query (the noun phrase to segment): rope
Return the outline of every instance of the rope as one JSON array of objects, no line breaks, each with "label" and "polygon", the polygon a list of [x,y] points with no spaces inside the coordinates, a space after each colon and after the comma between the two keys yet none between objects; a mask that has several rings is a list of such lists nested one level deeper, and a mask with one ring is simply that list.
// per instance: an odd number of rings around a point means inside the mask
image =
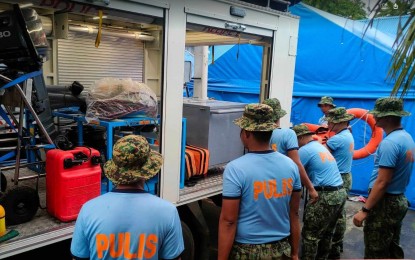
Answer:
[{"label": "rope", "polygon": [[[364,130],[363,141],[364,146],[365,148],[367,144],[366,141],[366,133],[368,122],[367,122],[369,114],[368,115],[368,111],[366,111],[362,116],[357,119],[364,120],[366,123],[364,127]],[[355,123],[351,124],[350,127],[352,127],[359,121],[355,121]],[[368,151],[369,154],[373,154],[371,153]],[[365,117],[365,119],[362,118]],[[366,147],[365,149],[367,151]]]},{"label": "rope", "polygon": [[103,15],[103,11],[101,10],[98,11],[99,20],[98,31],[95,42],[95,47],[98,48],[100,44],[102,32],[102,27]]},{"label": "rope", "polygon": [[[365,121],[366,123],[364,127],[363,144],[364,145],[362,149],[367,152],[367,154],[371,155],[375,154],[368,150],[367,145],[368,143],[366,142],[367,134],[366,135],[368,125],[369,125],[368,119],[369,115],[368,110],[366,110],[366,112],[361,116],[355,119],[360,119]],[[371,127],[372,135],[373,135],[375,131],[375,127],[373,130]],[[351,125],[352,128],[357,122],[357,121]]]}]

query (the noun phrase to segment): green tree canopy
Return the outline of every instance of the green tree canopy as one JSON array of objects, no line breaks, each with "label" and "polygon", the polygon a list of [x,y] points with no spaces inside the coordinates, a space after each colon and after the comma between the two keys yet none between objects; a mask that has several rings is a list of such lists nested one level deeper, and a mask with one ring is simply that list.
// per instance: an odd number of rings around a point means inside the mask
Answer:
[{"label": "green tree canopy", "polygon": [[325,0],[303,0],[302,2],[309,5],[317,8],[324,11],[340,16],[355,20],[365,19],[366,17],[365,4],[360,0],[329,0],[331,1]]},{"label": "green tree canopy", "polygon": [[376,4],[372,12],[372,18],[368,26],[372,26],[375,17],[378,17],[388,15],[393,15],[397,16],[408,15],[408,20],[404,23],[398,23],[397,34],[395,41],[395,46],[396,48],[393,54],[390,67],[388,73],[387,80],[394,81],[394,87],[391,93],[392,96],[396,96],[399,92],[402,98],[409,90],[412,86],[415,79],[415,55],[414,51],[415,31],[415,13],[414,0],[398,0],[394,1],[384,0],[377,0]]}]

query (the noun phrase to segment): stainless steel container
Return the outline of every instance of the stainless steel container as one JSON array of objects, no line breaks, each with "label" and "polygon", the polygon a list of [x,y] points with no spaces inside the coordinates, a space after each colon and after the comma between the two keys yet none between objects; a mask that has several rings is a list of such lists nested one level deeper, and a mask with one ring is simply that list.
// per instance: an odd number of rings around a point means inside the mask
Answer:
[{"label": "stainless steel container", "polygon": [[183,116],[187,121],[187,132],[186,143],[208,149],[210,154],[209,167],[225,163],[239,157],[244,154],[244,148],[240,139],[240,128],[233,123],[233,120],[242,116],[246,104],[242,103],[213,100],[199,100],[188,98],[184,98]]}]

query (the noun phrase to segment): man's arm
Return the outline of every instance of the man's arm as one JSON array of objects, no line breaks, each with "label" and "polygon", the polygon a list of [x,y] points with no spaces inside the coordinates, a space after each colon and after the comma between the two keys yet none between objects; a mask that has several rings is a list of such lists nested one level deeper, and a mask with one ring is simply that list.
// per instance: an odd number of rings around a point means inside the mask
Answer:
[{"label": "man's arm", "polygon": [[239,212],[240,203],[240,199],[222,199],[222,205],[221,212],[219,220],[218,245],[218,260],[227,260],[231,251],[234,240],[236,233],[237,223]]},{"label": "man's arm", "polygon": [[315,203],[318,199],[318,193],[315,189],[306,172],[304,167],[301,162],[299,155],[298,150],[291,150],[287,152],[287,156],[293,160],[294,162],[298,167],[302,184],[306,187],[309,193],[311,199],[311,203]]},{"label": "man's arm", "polygon": [[291,259],[296,260],[294,259],[298,259],[300,239],[300,225],[299,212],[299,208],[301,197],[301,192],[299,191],[294,191],[292,194],[290,202],[290,233],[291,255]]},{"label": "man's arm", "polygon": [[[378,172],[378,176],[370,193],[369,196],[366,201],[364,207],[369,210],[373,208],[384,195],[389,184],[392,178],[394,171],[394,169],[388,168],[384,168],[380,167]],[[363,222],[366,218],[368,213],[366,212],[360,211],[354,215],[353,222],[358,227],[362,226]]]},{"label": "man's arm", "polygon": [[330,153],[334,152],[328,147],[326,142],[325,142],[323,143],[322,143],[324,147],[326,147],[327,150],[331,152]]}]

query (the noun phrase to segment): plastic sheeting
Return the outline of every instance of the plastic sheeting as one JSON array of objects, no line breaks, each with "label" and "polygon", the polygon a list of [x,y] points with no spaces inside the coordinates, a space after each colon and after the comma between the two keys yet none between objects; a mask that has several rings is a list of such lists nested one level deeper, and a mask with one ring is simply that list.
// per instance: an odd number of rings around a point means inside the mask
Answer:
[{"label": "plastic sheeting", "polygon": [[[387,25],[387,20],[383,18],[383,23],[370,28],[364,33],[367,22],[350,20],[329,14],[309,7],[303,3],[291,8],[292,13],[300,16],[300,24],[298,50],[294,87],[295,95],[307,97],[317,96],[324,92],[331,92],[333,96],[345,97],[345,92],[349,98],[367,98],[385,96],[389,95],[394,82],[386,81],[387,73],[389,68],[394,39],[389,33],[385,33],[379,28]],[[414,98],[414,91],[408,94],[408,98]],[[390,20],[395,23],[396,18]]]},{"label": "plastic sheeting", "polygon": [[[302,4],[291,8],[292,13],[300,16],[300,24],[297,61],[295,74],[291,121],[294,125],[302,122],[317,123],[322,114],[317,104],[321,96],[327,95],[333,97],[335,105],[350,108],[373,109],[376,98],[389,96],[394,82],[386,81],[396,33],[390,28],[397,28],[397,17],[383,18],[378,21],[363,35],[364,31],[367,26],[367,21],[353,21],[325,13]],[[352,173],[353,179],[353,186],[351,192],[360,195],[367,195],[367,190],[374,159],[372,155],[362,159],[353,161]],[[371,133],[369,126],[361,120],[353,120],[351,124],[355,141],[355,149],[359,149],[368,143]],[[412,117],[404,117],[402,122],[405,129],[415,138],[415,119],[415,101],[414,88],[405,96],[405,109],[412,112]],[[413,175],[407,189],[406,195],[415,210],[415,178]],[[415,168],[411,174],[415,175]]]},{"label": "plastic sheeting", "polygon": [[116,119],[121,117],[135,115],[140,115],[153,118],[157,116],[157,98],[155,93],[144,83],[134,81],[130,78],[121,79],[119,78],[103,78],[95,82],[95,84],[89,91],[86,98],[87,108],[85,119],[89,122],[92,121],[96,121],[101,119],[108,120]]},{"label": "plastic sheeting", "polygon": [[[246,44],[242,45],[233,45],[215,46],[214,53],[215,59],[212,61],[212,48],[209,49],[208,87],[208,97],[220,100],[232,101],[245,103],[258,102],[261,71],[262,55],[262,47]],[[190,95],[192,97],[193,81],[188,84]]]}]

